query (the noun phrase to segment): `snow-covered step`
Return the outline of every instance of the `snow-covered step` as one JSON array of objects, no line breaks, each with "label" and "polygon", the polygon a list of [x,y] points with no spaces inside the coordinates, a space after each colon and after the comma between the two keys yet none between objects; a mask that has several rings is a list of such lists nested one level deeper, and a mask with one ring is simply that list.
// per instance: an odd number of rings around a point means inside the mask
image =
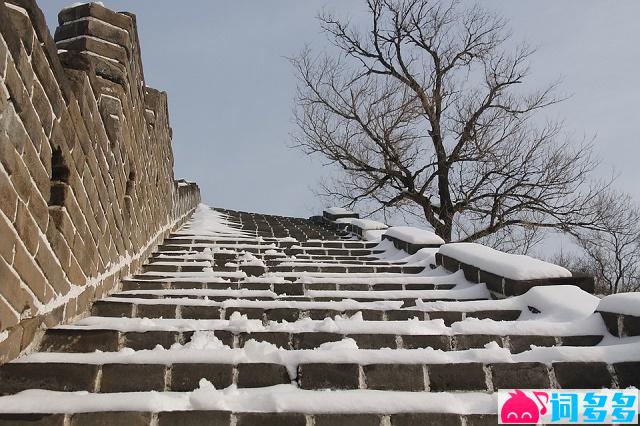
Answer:
[{"label": "snow-covered step", "polygon": [[91,310],[94,316],[142,318],[229,319],[235,311],[252,319],[271,321],[294,320],[307,317],[316,320],[335,317],[337,315],[352,315],[360,311],[366,321],[403,321],[415,318],[420,321],[442,320],[447,326],[465,318],[492,319],[498,321],[514,321],[522,314],[520,310],[493,310],[465,312],[455,311],[425,311],[414,309],[401,309],[403,302],[393,302],[396,308],[380,306],[375,303],[349,301],[340,306],[340,302],[282,301],[278,302],[270,301],[230,300],[225,303],[200,300],[196,299],[175,301],[170,299],[158,303],[157,299],[114,298],[96,302]]},{"label": "snow-covered step", "polygon": [[[421,349],[432,348],[436,350],[449,351],[481,349],[492,342],[514,354],[525,352],[533,345],[539,347],[568,346],[595,346],[603,340],[603,335],[544,336],[536,335],[512,335],[508,336],[467,334],[408,334],[394,333],[392,329],[377,333],[373,331],[344,333],[313,331],[242,331],[233,326],[209,331],[225,345],[231,348],[243,348],[248,341],[266,342],[287,350],[304,350],[315,349],[326,343],[339,342],[345,339],[353,339],[359,349]],[[177,344],[188,344],[196,331],[182,330],[122,331],[117,329],[93,328],[63,328],[48,330],[45,334],[38,349],[42,352],[92,352],[96,350],[104,352],[116,352],[125,348],[137,350],[150,350],[158,346],[168,349]]]},{"label": "snow-covered step", "polygon": [[[217,389],[223,389],[234,385],[240,388],[257,388],[292,384],[300,389],[313,390],[370,390],[416,392],[493,392],[498,389],[517,387],[576,389],[583,383],[592,388],[616,388],[634,378],[626,373],[629,365],[607,364],[603,362],[555,362],[550,365],[533,362],[497,363],[468,362],[427,364],[417,363],[302,362],[295,365],[265,362],[221,363],[188,362],[167,364],[163,362],[147,363],[28,362],[24,361],[0,365],[0,395],[12,394],[35,388],[55,391],[104,393],[164,391],[187,392],[198,389],[203,378]],[[112,354],[105,353],[98,357],[91,354],[63,354],[73,360],[102,361]],[[43,359],[56,354],[42,354]]]}]

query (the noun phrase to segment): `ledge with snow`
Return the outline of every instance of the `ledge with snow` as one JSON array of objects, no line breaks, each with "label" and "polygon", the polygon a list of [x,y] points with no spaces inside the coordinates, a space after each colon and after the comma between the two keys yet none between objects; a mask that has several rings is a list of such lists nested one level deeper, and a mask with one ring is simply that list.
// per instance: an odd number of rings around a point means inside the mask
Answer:
[{"label": "ledge with snow", "polygon": [[623,293],[610,295],[603,298],[599,304],[597,310],[601,315],[606,325],[609,332],[614,335],[620,337],[640,336],[640,293],[636,292],[634,293]]},{"label": "ledge with snow", "polygon": [[594,293],[594,281],[592,277],[583,274],[573,273],[562,267],[532,257],[505,253],[476,243],[451,243],[442,246],[436,256],[437,264],[451,271],[463,270],[467,280],[478,283],[486,283],[488,289],[498,296],[516,296],[524,294],[530,289],[537,286],[554,285],[574,285],[590,293]]}]

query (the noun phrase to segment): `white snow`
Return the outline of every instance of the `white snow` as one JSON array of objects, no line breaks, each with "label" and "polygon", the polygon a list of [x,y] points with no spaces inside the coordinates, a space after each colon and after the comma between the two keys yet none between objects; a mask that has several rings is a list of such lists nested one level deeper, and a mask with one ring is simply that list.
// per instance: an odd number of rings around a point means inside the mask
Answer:
[{"label": "white snow", "polygon": [[146,412],[200,410],[226,410],[240,412],[274,412],[335,413],[366,412],[383,414],[409,412],[442,412],[464,414],[489,414],[497,412],[497,395],[480,392],[450,393],[444,392],[397,392],[368,390],[316,391],[299,389],[293,385],[280,385],[260,388],[238,389],[235,385],[218,391],[207,380],[201,380],[199,389],[189,393],[167,392],[147,392],[106,394],[82,392],[62,392],[39,390],[28,390],[15,395],[0,397],[0,412],[23,413],[65,413],[104,411],[137,411]]},{"label": "white snow", "polygon": [[231,235],[235,236],[250,235],[238,229],[235,224],[227,219],[227,216],[210,208],[210,207],[204,204],[200,204],[196,209],[190,220],[177,234],[196,234],[204,236],[214,236]]},{"label": "white snow", "polygon": [[571,272],[560,266],[527,256],[511,254],[498,251],[486,246],[474,243],[453,243],[443,245],[439,250],[440,254],[445,255],[459,261],[476,267],[490,273],[515,280],[525,280],[564,277],[572,277]]},{"label": "white snow", "polygon": [[339,207],[329,207],[331,208],[327,208],[323,211],[325,212],[332,215],[338,215],[353,214],[353,212],[347,209]]},{"label": "white snow", "polygon": [[406,226],[395,226],[388,229],[385,235],[390,236],[411,244],[419,244],[440,245],[446,242],[432,231]]},{"label": "white snow", "polygon": [[389,229],[387,225],[381,222],[369,219],[347,218],[340,218],[335,222],[342,223],[347,223],[355,226],[363,230],[382,230]]},{"label": "white snow", "polygon": [[615,313],[640,317],[640,292],[632,292],[630,293],[620,293],[607,296],[601,300],[597,308],[598,311]]}]

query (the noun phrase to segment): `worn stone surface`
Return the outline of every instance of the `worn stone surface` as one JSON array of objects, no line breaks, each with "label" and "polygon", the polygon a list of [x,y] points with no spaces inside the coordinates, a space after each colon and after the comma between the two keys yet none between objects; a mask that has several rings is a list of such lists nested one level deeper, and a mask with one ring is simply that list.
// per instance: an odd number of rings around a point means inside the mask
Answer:
[{"label": "worn stone surface", "polygon": [[106,393],[119,392],[163,391],[165,387],[165,366],[160,364],[106,364],[102,366],[102,373],[100,385],[100,392]]},{"label": "worn stone surface", "polygon": [[148,426],[151,422],[151,413],[130,411],[124,411],[120,412],[116,411],[109,411],[105,412],[78,413],[71,416],[70,426],[109,426],[117,424],[135,426]]},{"label": "worn stone surface", "polygon": [[420,364],[370,364],[362,367],[365,375],[367,389],[401,391],[425,391],[425,383],[423,371],[423,366]]},{"label": "worn stone surface", "polygon": [[171,412],[164,412],[158,413],[158,426],[229,426],[231,423],[231,413],[223,411],[175,411]]},{"label": "worn stone surface", "polygon": [[229,364],[176,363],[171,366],[171,390],[181,392],[188,392],[199,388],[199,383],[201,379],[205,379],[214,385],[216,389],[222,389],[231,385],[233,378],[233,365]]},{"label": "worn stone surface", "polygon": [[557,381],[561,388],[566,389],[588,389],[611,388],[612,384],[612,379],[605,363],[597,362],[559,362],[553,364],[553,367]]},{"label": "worn stone surface", "polygon": [[247,388],[264,387],[290,383],[290,379],[285,365],[268,363],[246,363],[237,365],[238,374],[237,381],[238,387]]},{"label": "worn stone surface", "polygon": [[300,387],[304,389],[359,389],[359,368],[357,364],[334,364],[308,363],[306,364],[300,364],[298,368],[298,382]]},{"label": "worn stone surface", "polygon": [[459,391],[486,390],[486,382],[485,375],[482,364],[478,363],[462,363],[458,364],[436,364],[428,366],[428,375],[430,390],[436,392]]},{"label": "worn stone surface", "polygon": [[0,395],[13,394],[28,389],[44,389],[58,391],[94,391],[99,366],[84,364],[44,363],[8,363],[0,366]]}]

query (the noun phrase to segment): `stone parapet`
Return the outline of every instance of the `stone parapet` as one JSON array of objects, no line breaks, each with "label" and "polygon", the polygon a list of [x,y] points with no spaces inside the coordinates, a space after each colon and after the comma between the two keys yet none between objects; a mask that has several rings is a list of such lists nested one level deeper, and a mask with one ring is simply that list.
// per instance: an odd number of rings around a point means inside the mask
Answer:
[{"label": "stone parapet", "polygon": [[0,3],[0,182],[0,362],[6,362],[27,349],[43,328],[66,322],[87,312],[93,301],[115,290],[123,277],[133,274],[159,243],[189,216],[201,200],[197,184],[174,180],[172,146],[166,94],[145,85],[135,15],[110,11],[95,2],[61,10],[54,40],[49,32],[42,12],[33,0],[13,0]]}]

